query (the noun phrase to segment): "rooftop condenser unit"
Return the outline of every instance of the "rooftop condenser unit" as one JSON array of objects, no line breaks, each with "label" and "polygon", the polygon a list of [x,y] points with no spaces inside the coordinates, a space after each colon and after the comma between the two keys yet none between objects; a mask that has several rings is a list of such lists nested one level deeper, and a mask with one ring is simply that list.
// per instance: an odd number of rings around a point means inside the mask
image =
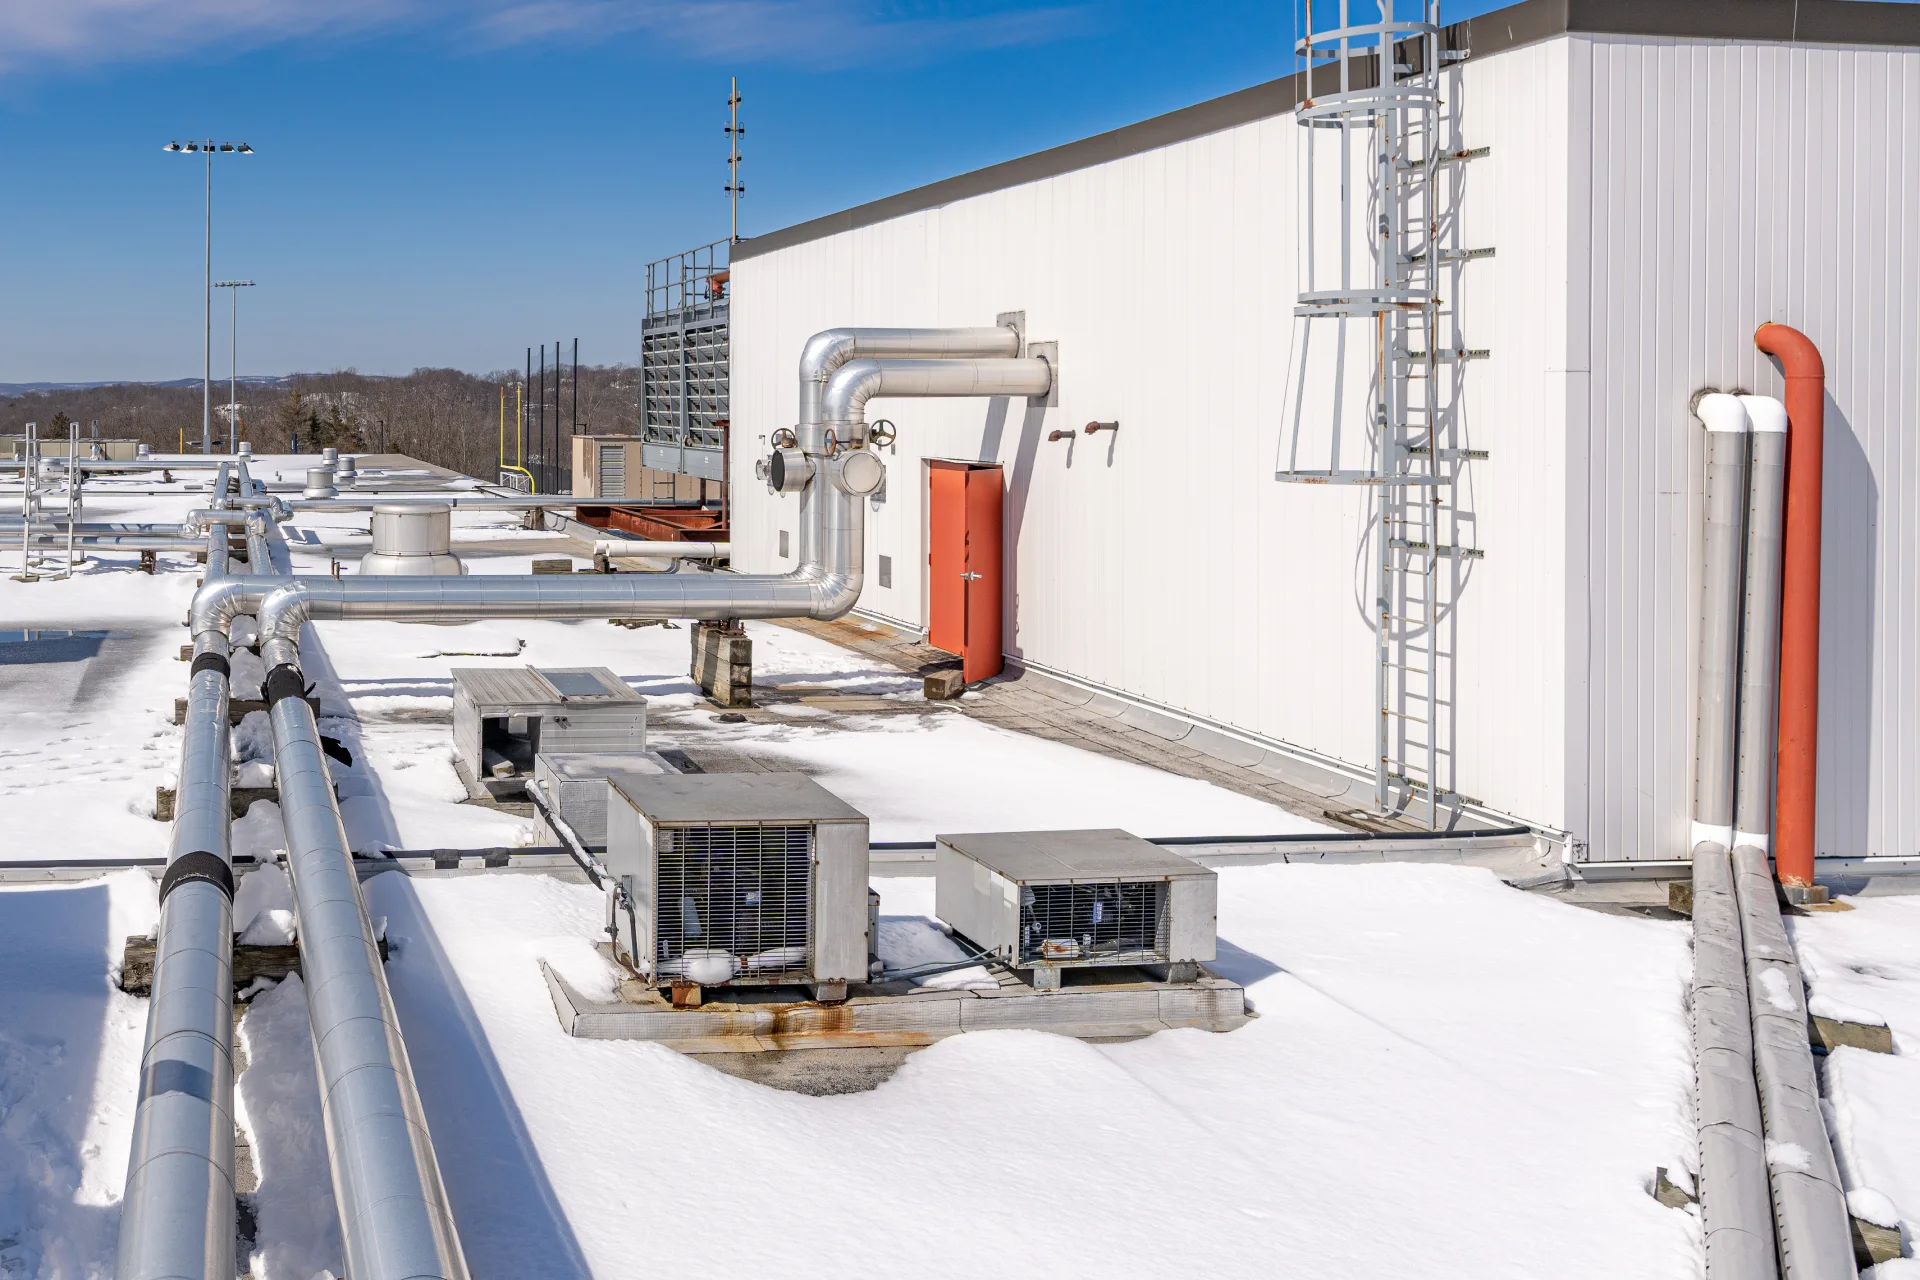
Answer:
[{"label": "rooftop condenser unit", "polygon": [[1167,980],[1193,980],[1199,963],[1215,958],[1217,873],[1123,831],[1089,830],[941,835],[936,841],[936,914],[958,933],[1015,969],[1032,971],[1036,988],[1058,988],[1065,969],[1116,966],[1165,968]]},{"label": "rooftop condenser unit", "polygon": [[609,779],[624,774],[655,775],[680,772],[659,753],[623,754],[543,752],[536,757],[533,782],[539,802],[568,827],[588,852],[600,853],[606,848],[606,838]]},{"label": "rooftop condenser unit", "polygon": [[654,986],[675,989],[676,1004],[688,1002],[688,989],[808,984],[822,1000],[845,999],[847,983],[868,980],[868,819],[801,773],[646,775],[625,774],[609,778],[606,865],[610,874],[617,957]]},{"label": "rooftop condenser unit", "polygon": [[454,741],[457,761],[471,780],[470,792],[477,796],[482,790],[495,795],[522,793],[541,752],[640,754],[645,752],[645,699],[606,668],[458,668],[451,670],[454,688]]}]

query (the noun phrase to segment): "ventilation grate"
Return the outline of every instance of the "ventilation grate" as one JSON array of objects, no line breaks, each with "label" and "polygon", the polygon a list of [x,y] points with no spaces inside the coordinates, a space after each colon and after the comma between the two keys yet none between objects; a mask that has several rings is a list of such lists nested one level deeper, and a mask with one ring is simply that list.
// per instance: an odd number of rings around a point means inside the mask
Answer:
[{"label": "ventilation grate", "polygon": [[812,829],[809,825],[731,826],[726,825],[660,827],[657,849],[657,972],[664,977],[686,977],[707,986],[737,980],[759,984],[807,981],[811,970],[809,935]]},{"label": "ventilation grate", "polygon": [[1164,881],[1120,881],[1088,884],[1041,884],[1021,887],[1020,961],[1107,959],[1135,954],[1145,961],[1165,956],[1168,947],[1167,896]]}]

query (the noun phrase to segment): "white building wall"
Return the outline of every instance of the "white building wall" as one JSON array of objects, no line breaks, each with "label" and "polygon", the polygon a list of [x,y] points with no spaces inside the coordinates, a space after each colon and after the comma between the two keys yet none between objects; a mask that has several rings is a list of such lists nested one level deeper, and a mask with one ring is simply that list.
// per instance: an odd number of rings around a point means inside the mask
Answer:
[{"label": "white building wall", "polygon": [[1920,480],[1920,361],[1913,356],[1920,322],[1920,52],[1579,36],[1592,75],[1575,109],[1591,119],[1591,340],[1587,494],[1593,648],[1587,714],[1591,730],[1589,838],[1598,854],[1681,857],[1688,831],[1701,470],[1700,430],[1688,421],[1688,397],[1702,385],[1780,396],[1783,381],[1750,339],[1758,324],[1775,320],[1803,330],[1822,351],[1827,369],[1818,848],[1822,854],[1920,853],[1920,813],[1909,780],[1920,761],[1920,645],[1915,636],[1920,521],[1905,501]]},{"label": "white building wall", "polygon": [[[1903,157],[1920,131],[1920,54],[1571,36],[1472,60],[1460,73],[1461,144],[1494,148],[1469,167],[1462,242],[1498,251],[1465,271],[1461,304],[1466,340],[1494,354],[1469,368],[1464,443],[1491,452],[1461,496],[1484,551],[1462,601],[1459,637],[1459,789],[1499,809],[1575,833],[1597,858],[1682,856],[1689,812],[1700,444],[1687,399],[1700,384],[1780,391],[1749,337],[1762,319],[1793,322],[1823,347],[1830,373],[1822,850],[1914,853],[1920,820],[1897,781],[1920,757],[1914,632],[1920,532],[1887,498],[1920,477],[1920,448],[1905,438],[1916,416],[1916,171]],[[1285,115],[774,251],[734,263],[734,543],[741,568],[774,569],[777,530],[794,534],[795,499],[769,497],[750,471],[770,432],[796,419],[795,363],[806,336],[834,325],[973,325],[1024,309],[1028,338],[1060,342],[1060,407],[1042,412],[1004,401],[875,401],[901,428],[884,502],[871,513],[865,609],[917,626],[925,623],[925,458],[997,460],[1007,468],[1007,650],[1025,660],[1234,728],[1369,768],[1375,719],[1364,492],[1275,483],[1296,278],[1300,128]],[[1046,433],[1117,417],[1120,432],[1049,444]],[[877,585],[880,554],[892,557],[892,587]]]}]

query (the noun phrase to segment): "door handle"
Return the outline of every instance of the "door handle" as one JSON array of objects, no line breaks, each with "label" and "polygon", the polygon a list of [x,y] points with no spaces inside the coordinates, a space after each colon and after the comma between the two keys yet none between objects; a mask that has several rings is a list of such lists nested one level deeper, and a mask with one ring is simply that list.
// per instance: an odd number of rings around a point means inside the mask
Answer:
[{"label": "door handle", "polygon": [[979,580],[985,576],[983,575],[971,572],[963,572],[958,575],[964,580],[969,581]]}]

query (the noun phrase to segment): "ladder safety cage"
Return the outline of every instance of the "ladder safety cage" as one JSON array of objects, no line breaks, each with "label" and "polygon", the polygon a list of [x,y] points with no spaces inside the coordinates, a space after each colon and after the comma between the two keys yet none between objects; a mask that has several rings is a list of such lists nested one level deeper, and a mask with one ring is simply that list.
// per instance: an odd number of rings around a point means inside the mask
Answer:
[{"label": "ladder safety cage", "polygon": [[1370,491],[1377,708],[1376,801],[1382,812],[1420,814],[1432,829],[1448,824],[1467,800],[1455,791],[1454,671],[1455,603],[1480,550],[1472,545],[1473,519],[1457,498],[1465,464],[1486,454],[1462,447],[1459,408],[1466,364],[1491,357],[1462,338],[1458,306],[1461,267],[1494,251],[1462,245],[1459,212],[1463,165],[1490,152],[1460,145],[1445,68],[1468,55],[1450,47],[1434,0],[1303,0],[1304,28],[1293,52],[1304,62],[1304,94],[1294,113],[1303,128],[1298,292],[1286,387],[1288,413],[1274,478],[1284,483],[1363,486]]}]

